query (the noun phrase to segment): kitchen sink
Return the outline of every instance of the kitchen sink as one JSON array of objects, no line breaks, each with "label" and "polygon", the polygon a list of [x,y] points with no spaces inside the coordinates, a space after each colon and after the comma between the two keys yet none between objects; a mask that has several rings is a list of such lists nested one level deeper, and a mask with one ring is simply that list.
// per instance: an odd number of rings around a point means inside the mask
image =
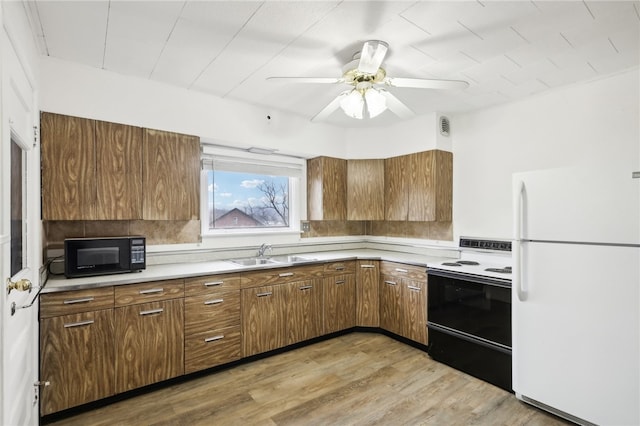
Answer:
[{"label": "kitchen sink", "polygon": [[274,256],[269,258],[270,259],[280,263],[293,263],[310,262],[315,261],[318,259],[294,255],[282,255],[278,256]]},{"label": "kitchen sink", "polygon": [[237,259],[232,259],[228,261],[241,266],[254,266],[267,265],[286,264],[290,264],[308,262],[316,261],[318,259],[294,255],[280,255],[266,258],[262,257],[245,258]]},{"label": "kitchen sink", "polygon": [[245,266],[266,265],[273,264],[284,263],[270,258],[243,258],[241,259],[233,259],[228,261],[238,265]]}]

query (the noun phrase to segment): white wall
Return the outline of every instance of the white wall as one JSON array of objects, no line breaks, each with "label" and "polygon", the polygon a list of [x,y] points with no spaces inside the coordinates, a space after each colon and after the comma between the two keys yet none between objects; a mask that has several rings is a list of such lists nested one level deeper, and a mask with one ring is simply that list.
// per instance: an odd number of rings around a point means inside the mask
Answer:
[{"label": "white wall", "polygon": [[346,129],[346,138],[347,158],[353,159],[372,158],[385,158],[434,149],[452,150],[449,138],[443,138],[438,131],[437,121],[440,114],[434,113],[418,116],[410,120],[386,127],[356,128]]},{"label": "white wall", "polygon": [[640,119],[640,71],[636,68],[620,74],[582,84],[576,84],[521,101],[452,117],[452,127],[454,162],[454,235],[510,238],[512,226],[511,211],[511,175],[515,172],[570,165],[579,162],[589,162],[595,164],[609,164],[614,161],[615,151],[621,147],[640,143],[639,123]]},{"label": "white wall", "polygon": [[[311,157],[322,155],[342,157],[346,155],[343,129],[311,122],[298,116],[269,112],[264,109],[225,99],[154,82],[144,79],[123,76],[112,72],[96,69],[49,57],[41,57],[41,83],[40,102],[41,110],[151,128],[197,135],[207,141],[244,148],[253,146],[277,149],[282,153]],[[271,120],[266,119],[268,114],[272,116]]]}]

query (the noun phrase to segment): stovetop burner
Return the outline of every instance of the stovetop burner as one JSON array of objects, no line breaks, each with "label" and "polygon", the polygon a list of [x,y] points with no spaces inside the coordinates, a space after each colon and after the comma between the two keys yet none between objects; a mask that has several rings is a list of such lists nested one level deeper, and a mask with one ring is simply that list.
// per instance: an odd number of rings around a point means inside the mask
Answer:
[{"label": "stovetop burner", "polygon": [[462,266],[462,263],[456,262],[445,262],[441,264],[445,266]]},{"label": "stovetop burner", "polygon": [[476,266],[481,264],[480,263],[476,261],[464,260],[459,260],[456,262],[462,265],[472,265]]},{"label": "stovetop burner", "polygon": [[507,281],[511,281],[511,243],[508,241],[488,240],[482,239],[460,238],[460,258],[447,260],[431,267],[432,268],[459,274],[475,275],[493,278],[500,280]]}]

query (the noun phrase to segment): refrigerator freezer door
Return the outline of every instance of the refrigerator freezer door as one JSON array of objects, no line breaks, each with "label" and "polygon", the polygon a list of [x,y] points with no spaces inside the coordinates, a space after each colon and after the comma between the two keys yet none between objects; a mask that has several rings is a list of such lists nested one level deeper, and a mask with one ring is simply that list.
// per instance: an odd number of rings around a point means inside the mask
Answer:
[{"label": "refrigerator freezer door", "polygon": [[631,170],[624,169],[610,170],[581,167],[544,170],[514,174],[514,189],[521,189],[520,193],[514,194],[514,202],[520,202],[522,210],[521,234],[515,237],[527,240],[608,243],[621,244],[640,244],[640,179],[633,179]]},{"label": "refrigerator freezer door", "polygon": [[605,425],[640,425],[640,319],[639,314],[640,248],[549,243],[521,242],[520,246],[522,282],[527,291],[525,303],[513,291],[513,388],[519,398],[527,398],[589,422]]}]

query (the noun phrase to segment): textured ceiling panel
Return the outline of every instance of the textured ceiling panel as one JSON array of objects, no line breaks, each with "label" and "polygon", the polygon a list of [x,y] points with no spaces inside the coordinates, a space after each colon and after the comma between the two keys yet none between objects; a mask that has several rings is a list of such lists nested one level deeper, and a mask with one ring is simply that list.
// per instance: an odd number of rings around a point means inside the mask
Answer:
[{"label": "textured ceiling panel", "polygon": [[[345,66],[366,40],[379,39],[389,43],[389,51],[382,65],[390,77],[466,80],[470,86],[463,90],[410,89],[390,87],[386,88],[417,114],[464,111],[522,98],[564,85],[601,77],[640,65],[640,1],[498,1],[482,0],[452,1],[321,1],[79,1],[35,0],[36,7],[27,8],[35,25],[34,36],[42,39],[42,54],[245,102],[261,107],[271,114],[285,111],[311,119],[337,96],[354,87],[346,84],[315,84],[268,80],[270,76],[291,77],[340,77]],[[401,119],[388,111],[371,120],[352,120],[338,109],[325,121],[338,126],[373,126],[393,124]]]}]

